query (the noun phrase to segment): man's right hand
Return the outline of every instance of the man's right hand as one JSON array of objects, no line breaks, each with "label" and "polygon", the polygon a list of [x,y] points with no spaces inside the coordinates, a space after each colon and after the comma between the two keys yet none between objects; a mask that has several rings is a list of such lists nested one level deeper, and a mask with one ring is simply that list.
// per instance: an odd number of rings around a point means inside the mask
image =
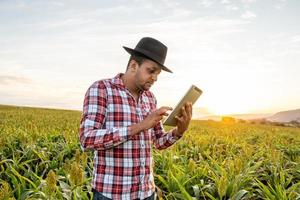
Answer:
[{"label": "man's right hand", "polygon": [[168,111],[172,110],[172,108],[170,107],[162,107],[158,109],[149,114],[141,123],[143,130],[146,130],[151,128],[155,126],[159,121],[163,119],[163,117],[168,116],[167,110]]},{"label": "man's right hand", "polygon": [[143,121],[137,124],[135,124],[131,125],[131,131],[130,135],[134,135],[139,133],[142,131],[147,130],[154,127],[159,121],[163,119],[164,116],[168,116],[167,110],[168,111],[173,109],[170,107],[162,107],[158,109],[149,114]]}]

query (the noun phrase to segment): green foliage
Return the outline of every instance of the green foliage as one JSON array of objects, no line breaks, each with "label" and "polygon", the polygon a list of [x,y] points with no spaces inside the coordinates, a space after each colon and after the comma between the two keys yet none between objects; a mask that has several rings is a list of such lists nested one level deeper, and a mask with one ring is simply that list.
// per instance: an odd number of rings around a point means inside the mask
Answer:
[{"label": "green foliage", "polygon": [[[159,192],[159,199],[229,199],[233,200],[254,199],[300,199],[300,129],[292,127],[282,127],[265,124],[227,123],[208,121],[192,121],[189,130],[182,139],[170,148],[162,151],[154,150],[155,172],[155,181]],[[80,116],[80,112],[74,111],[42,109],[6,106],[0,106],[0,199],[92,199],[91,187],[92,167],[93,162],[92,153],[85,153],[80,150],[78,135]]]}]

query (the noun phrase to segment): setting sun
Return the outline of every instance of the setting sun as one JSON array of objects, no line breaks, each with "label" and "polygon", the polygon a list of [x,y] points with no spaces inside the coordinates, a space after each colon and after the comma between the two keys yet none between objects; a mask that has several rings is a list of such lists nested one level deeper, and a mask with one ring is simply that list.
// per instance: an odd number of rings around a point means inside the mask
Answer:
[{"label": "setting sun", "polygon": [[251,108],[244,102],[239,102],[239,100],[238,99],[232,100],[234,99],[228,99],[224,98],[223,100],[217,101],[211,100],[207,107],[210,112],[216,115],[222,115],[235,114],[248,113],[252,112]]}]

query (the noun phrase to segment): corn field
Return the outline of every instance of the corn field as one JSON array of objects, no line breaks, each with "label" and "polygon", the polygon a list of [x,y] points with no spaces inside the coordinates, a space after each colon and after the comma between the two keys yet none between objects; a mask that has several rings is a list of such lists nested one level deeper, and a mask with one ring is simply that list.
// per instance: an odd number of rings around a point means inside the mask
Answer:
[{"label": "corn field", "polygon": [[[186,200],[201,199],[207,200],[224,199],[238,200],[243,199],[266,199],[275,200],[300,199],[300,129],[298,128],[242,123],[226,123],[210,121],[192,121],[188,131],[183,138],[170,148],[163,151],[154,150],[155,172],[155,180],[157,187],[157,194],[159,199],[182,199]],[[91,185],[93,152],[82,152],[79,144],[78,133],[81,112],[76,111],[58,110],[5,106],[0,106],[0,199],[65,199],[69,200],[78,199],[92,199]]]}]

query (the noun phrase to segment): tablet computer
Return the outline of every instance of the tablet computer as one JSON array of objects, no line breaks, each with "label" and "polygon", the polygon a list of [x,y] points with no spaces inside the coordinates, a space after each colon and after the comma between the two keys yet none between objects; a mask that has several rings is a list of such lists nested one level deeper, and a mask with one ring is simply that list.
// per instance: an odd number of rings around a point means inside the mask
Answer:
[{"label": "tablet computer", "polygon": [[168,116],[168,117],[164,120],[163,125],[172,126],[176,126],[177,124],[177,119],[174,117],[179,116],[180,118],[181,114],[181,109],[183,105],[187,102],[191,102],[192,104],[193,105],[200,96],[202,94],[202,90],[197,87],[194,85],[193,84],[182,98],[177,105]]}]

